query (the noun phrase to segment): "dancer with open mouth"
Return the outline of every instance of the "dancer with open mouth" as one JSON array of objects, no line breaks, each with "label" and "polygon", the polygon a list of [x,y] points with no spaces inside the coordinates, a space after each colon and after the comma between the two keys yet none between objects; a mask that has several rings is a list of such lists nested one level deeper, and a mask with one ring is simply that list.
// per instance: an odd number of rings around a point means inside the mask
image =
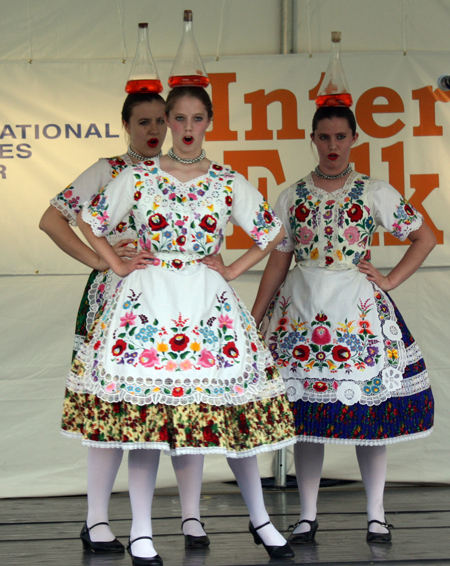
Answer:
[{"label": "dancer with open mouth", "polygon": [[[177,87],[170,92],[166,105],[166,121],[172,132],[173,148],[159,160],[150,160],[125,171],[87,203],[78,217],[78,222],[88,241],[121,279],[106,302],[74,360],[69,378],[74,388],[80,377],[91,394],[86,403],[82,442],[100,447],[119,447],[143,454],[139,484],[129,486],[133,516],[128,551],[135,566],[162,564],[152,541],[151,507],[160,452],[164,450],[181,459],[184,455],[224,454],[234,472],[250,514],[249,529],[256,543],[263,545],[272,559],[294,557],[291,547],[271,523],[264,504],[256,457],[257,453],[277,449],[295,442],[293,419],[285,394],[284,385],[248,311],[228,283],[260,261],[284,238],[284,228],[260,193],[241,175],[207,159],[201,143],[212,118],[212,106],[208,94],[201,87]],[[138,254],[125,262],[103,236],[122,218],[132,212],[138,232]],[[231,220],[245,228],[256,244],[230,265],[226,267],[218,254],[224,239],[227,222]],[[90,415],[99,403],[105,413],[107,434],[92,439]],[[183,523],[198,523],[197,517],[184,516]],[[123,418],[117,419],[113,413],[116,406]]]},{"label": "dancer with open mouth", "polygon": [[[83,242],[70,227],[77,225],[77,216],[84,202],[112,180],[129,168],[148,159],[158,162],[167,130],[164,113],[165,101],[158,93],[136,93],[127,96],[122,108],[122,123],[130,140],[126,154],[106,159],[101,159],[84,172],[62,192],[52,199],[51,204],[40,221],[40,226],[64,252],[93,269],[85,288],[76,319],[76,332],[73,349],[73,358],[77,354],[103,304],[108,298],[120,279],[97,253]],[[86,552],[124,552],[125,548],[112,532],[108,522],[108,507],[111,493],[124,453],[122,447],[112,447],[108,450],[101,450],[95,440],[102,435],[103,420],[85,423],[84,407],[91,396],[80,381],[75,387],[70,381],[66,387],[62,430],[63,434],[75,438],[88,427],[88,467],[87,480],[88,510],[87,519],[80,535]],[[200,502],[203,455],[188,454],[172,459],[179,489],[183,516],[195,518],[198,523],[190,521],[184,526],[185,544],[188,548],[209,546],[209,540],[200,525]],[[136,257],[137,229],[132,215],[125,215],[106,234],[117,256],[130,259]],[[135,478],[140,474],[142,454],[138,451],[131,451],[128,460],[130,481],[134,486]],[[100,414],[102,408],[97,404],[96,414]]]}]

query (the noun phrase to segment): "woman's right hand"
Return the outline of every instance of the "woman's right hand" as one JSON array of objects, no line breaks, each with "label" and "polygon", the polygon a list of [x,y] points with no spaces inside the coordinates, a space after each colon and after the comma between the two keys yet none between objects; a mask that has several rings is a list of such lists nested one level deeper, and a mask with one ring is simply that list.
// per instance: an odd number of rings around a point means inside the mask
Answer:
[{"label": "woman's right hand", "polygon": [[[121,257],[131,259],[138,253],[134,244],[135,240],[131,239],[125,239],[116,243],[113,247],[113,249],[118,256]],[[108,270],[110,266],[98,255],[98,266],[95,267],[99,271],[103,271]]]},{"label": "woman's right hand", "polygon": [[112,268],[115,273],[121,277],[125,277],[131,273],[136,270],[148,268],[147,267],[152,264],[152,261],[155,256],[150,252],[146,251],[142,251],[136,253],[133,258],[129,259],[125,257],[119,259],[119,262]]}]

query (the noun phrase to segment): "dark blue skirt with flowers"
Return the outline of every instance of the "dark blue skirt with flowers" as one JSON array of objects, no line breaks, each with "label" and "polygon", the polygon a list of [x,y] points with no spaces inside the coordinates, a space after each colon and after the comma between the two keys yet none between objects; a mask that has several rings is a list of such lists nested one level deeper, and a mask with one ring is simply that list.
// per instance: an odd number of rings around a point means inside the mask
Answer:
[{"label": "dark blue skirt with flowers", "polygon": [[[346,405],[339,401],[331,403],[322,403],[299,400],[291,403],[294,415],[296,433],[301,441],[363,445],[381,445],[430,435],[434,420],[434,401],[431,387],[409,395],[393,396],[378,405],[365,405],[358,403]],[[406,366],[402,379],[408,379],[424,374],[426,370],[424,359],[422,358]],[[402,317],[391,298],[401,333],[406,348],[413,346],[415,342]]]}]

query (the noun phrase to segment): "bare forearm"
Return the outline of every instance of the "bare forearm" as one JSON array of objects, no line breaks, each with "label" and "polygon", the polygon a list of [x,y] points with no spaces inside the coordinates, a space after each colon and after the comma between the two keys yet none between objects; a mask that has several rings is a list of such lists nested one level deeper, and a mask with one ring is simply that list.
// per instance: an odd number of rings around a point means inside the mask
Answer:
[{"label": "bare forearm", "polygon": [[252,310],[252,314],[258,326],[263,318],[269,304],[277,290],[284,281],[289,270],[293,254],[288,252],[282,252],[274,250],[271,254],[260,283],[256,299]]},{"label": "bare forearm", "polygon": [[227,280],[234,280],[242,274],[258,263],[265,257],[272,252],[275,248],[284,238],[284,228],[281,228],[280,232],[275,239],[270,242],[265,249],[261,249],[255,244],[237,260],[228,266],[230,276]]},{"label": "bare forearm", "polygon": [[120,257],[115,252],[105,237],[98,237],[93,233],[90,225],[83,220],[80,212],[77,217],[77,222],[80,229],[87,240],[97,253],[113,270],[123,263]]},{"label": "bare forearm", "polygon": [[99,258],[97,253],[82,241],[71,227],[67,218],[59,211],[51,205],[45,212],[40,221],[39,228],[45,232],[54,242],[60,249],[73,258],[95,270],[99,264]]},{"label": "bare forearm", "polygon": [[434,235],[430,228],[426,225],[424,225],[418,230],[422,231],[419,237],[414,239],[401,260],[389,274],[388,277],[393,289],[397,287],[415,273],[415,272],[422,264],[437,243]]}]

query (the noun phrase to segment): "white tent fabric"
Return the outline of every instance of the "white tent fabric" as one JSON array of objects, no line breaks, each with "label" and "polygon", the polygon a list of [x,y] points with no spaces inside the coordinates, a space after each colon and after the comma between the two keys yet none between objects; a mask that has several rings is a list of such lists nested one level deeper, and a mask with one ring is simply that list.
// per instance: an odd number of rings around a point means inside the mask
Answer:
[{"label": "white tent fabric", "polygon": [[[417,175],[434,175],[438,182],[423,204],[437,230],[443,231],[441,243],[420,271],[392,294],[424,353],[436,398],[436,429],[431,438],[389,446],[389,481],[450,483],[450,454],[446,437],[449,424],[448,353],[450,236],[447,226],[450,199],[447,149],[450,133],[450,106],[442,92],[425,109],[412,92],[429,87],[435,92],[437,75],[450,71],[448,36],[450,2],[438,0],[298,0],[294,1],[294,55],[280,56],[280,3],[273,0],[182,0],[76,0],[3,0],[0,27],[0,183],[2,203],[0,278],[0,428],[0,465],[2,472],[0,497],[20,497],[85,493],[86,449],[58,434],[65,376],[68,370],[76,310],[87,276],[87,270],[62,254],[36,226],[50,198],[97,158],[124,152],[118,115],[135,46],[137,22],[149,21],[153,54],[165,83],[181,34],[182,9],[193,9],[197,42],[211,74],[237,73],[229,88],[230,129],[238,133],[235,141],[207,141],[208,156],[222,162],[242,161],[243,152],[268,152],[282,164],[275,174],[259,164],[249,168],[249,178],[256,186],[261,178],[267,180],[269,202],[274,202],[278,193],[314,165],[308,142],[309,123],[315,105],[308,95],[328,63],[330,30],[339,29],[343,34],[343,63],[358,108],[365,92],[381,86],[397,93],[403,104],[403,111],[374,115],[374,122],[383,128],[401,118],[406,127],[394,135],[378,138],[360,122],[360,147],[369,154],[371,174],[403,185],[407,198],[418,194]],[[244,96],[259,90],[269,91],[288,89],[297,99],[298,127],[305,130],[305,139],[277,139],[277,131],[282,128],[279,102],[267,108],[267,122],[272,139],[247,140],[246,132],[252,130],[252,107]],[[359,478],[353,447],[329,446],[326,451],[324,476],[347,479]],[[206,457],[205,482],[233,479],[222,457]],[[254,270],[233,285],[247,304],[251,305],[261,273]],[[380,246],[373,251],[376,266],[391,267],[404,252],[401,246]],[[162,458],[158,486],[175,485],[169,458]],[[273,454],[260,456],[261,475],[273,475]],[[413,134],[424,119],[442,129],[441,133]],[[66,123],[81,128],[81,137],[64,137]],[[125,464],[116,483],[116,490],[127,489]],[[226,258],[230,261],[239,251],[227,249]],[[292,457],[288,458],[289,473],[293,473]]]}]

